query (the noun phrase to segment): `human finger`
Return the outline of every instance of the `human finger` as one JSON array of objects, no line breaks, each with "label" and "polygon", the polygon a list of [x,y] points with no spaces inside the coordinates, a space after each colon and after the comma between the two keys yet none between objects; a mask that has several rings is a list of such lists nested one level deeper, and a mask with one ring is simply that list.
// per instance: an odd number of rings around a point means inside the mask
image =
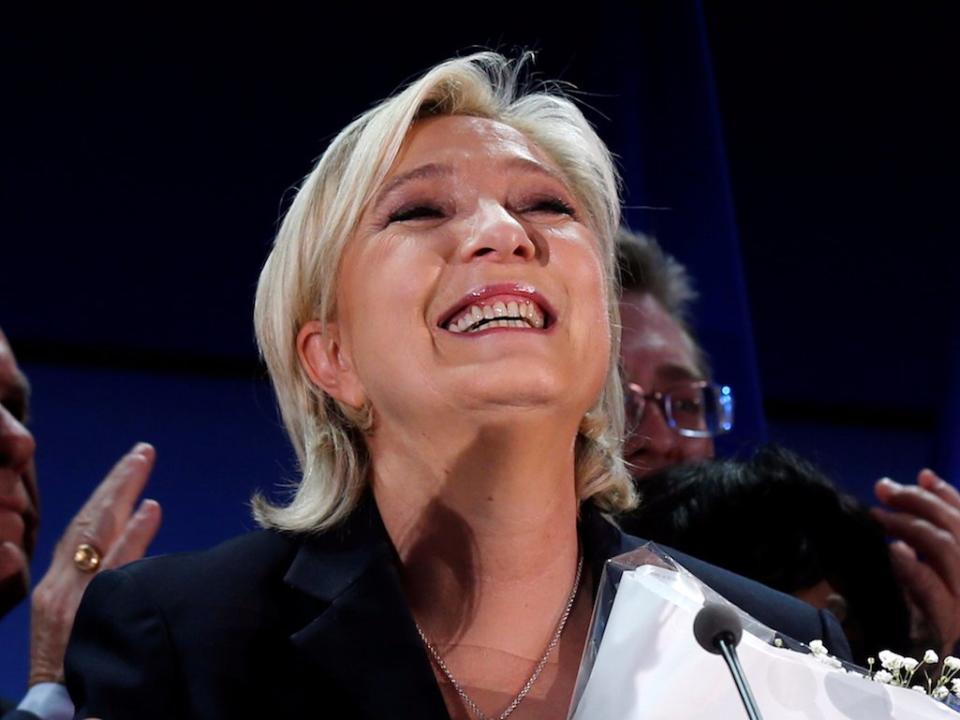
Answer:
[{"label": "human finger", "polygon": [[132,450],[123,456],[98,486],[71,522],[64,534],[64,543],[73,547],[80,543],[88,543],[105,552],[122,531],[133,512],[134,507],[148,480],[155,460],[155,450],[147,443],[138,443]]},{"label": "human finger", "polygon": [[872,508],[871,513],[885,529],[887,533],[909,544],[939,576],[954,595],[960,596],[960,544],[953,534],[923,518],[907,513],[893,512],[878,508]]},{"label": "human finger", "polygon": [[105,569],[118,567],[138,559],[142,558],[157,532],[160,526],[162,518],[161,506],[155,500],[145,499],[140,505],[136,512],[131,516],[119,537],[115,541],[102,562]]},{"label": "human finger", "polygon": [[107,504],[124,504],[132,508],[145,486],[156,458],[156,450],[149,443],[138,442],[118,460],[93,492],[81,510]]},{"label": "human finger", "polygon": [[936,493],[917,485],[903,485],[885,477],[876,484],[876,493],[878,498],[892,509],[920,517],[960,538],[960,509]]},{"label": "human finger", "polygon": [[928,565],[918,559],[914,550],[901,540],[891,544],[890,549],[891,564],[895,575],[914,605],[920,612],[927,626],[934,630],[938,636],[935,640],[940,644],[942,649],[951,649],[960,637],[960,626],[956,612],[957,599],[936,572]]},{"label": "human finger", "polygon": [[953,507],[960,510],[960,492],[953,485],[946,481],[929,468],[925,468],[918,473],[917,484],[936,495]]},{"label": "human finger", "polygon": [[902,541],[894,541],[889,548],[892,566],[896,577],[907,590],[912,600],[923,608],[928,605],[936,605],[938,599],[948,597],[949,591],[940,576],[935,573],[932,568],[919,560],[915,551],[906,543]]}]

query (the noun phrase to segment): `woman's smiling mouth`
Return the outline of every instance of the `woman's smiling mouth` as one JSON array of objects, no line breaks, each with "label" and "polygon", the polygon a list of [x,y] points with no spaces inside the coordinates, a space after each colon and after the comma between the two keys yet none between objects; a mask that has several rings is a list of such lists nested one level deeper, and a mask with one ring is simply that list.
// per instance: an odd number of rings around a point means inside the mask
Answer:
[{"label": "woman's smiling mouth", "polygon": [[487,330],[503,328],[542,331],[551,324],[553,315],[546,302],[533,287],[521,285],[498,285],[480,288],[469,293],[451,310],[445,313],[440,323],[440,327],[452,333],[473,334]]},{"label": "woman's smiling mouth", "polygon": [[499,296],[489,302],[472,304],[463,312],[457,315],[445,325],[445,329],[455,333],[462,332],[477,332],[485,328],[506,327],[540,329],[544,328],[544,315],[536,305],[528,300],[511,296]]}]

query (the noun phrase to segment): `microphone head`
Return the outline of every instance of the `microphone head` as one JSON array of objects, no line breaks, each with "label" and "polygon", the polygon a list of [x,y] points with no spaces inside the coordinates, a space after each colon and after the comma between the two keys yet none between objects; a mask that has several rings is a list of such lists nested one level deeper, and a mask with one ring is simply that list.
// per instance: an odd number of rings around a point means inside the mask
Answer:
[{"label": "microphone head", "polygon": [[711,653],[720,654],[720,650],[717,641],[723,639],[735,647],[739,642],[742,635],[742,625],[738,616],[731,607],[714,602],[707,602],[694,618],[693,630],[696,640],[704,649]]}]

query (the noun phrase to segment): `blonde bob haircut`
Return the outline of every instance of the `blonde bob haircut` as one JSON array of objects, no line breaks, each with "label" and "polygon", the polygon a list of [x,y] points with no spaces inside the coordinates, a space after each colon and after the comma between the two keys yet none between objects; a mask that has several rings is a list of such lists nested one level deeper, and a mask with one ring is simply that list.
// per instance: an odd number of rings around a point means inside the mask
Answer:
[{"label": "blonde bob haircut", "polygon": [[469,115],[496,120],[523,133],[551,158],[584,208],[602,249],[612,346],[607,382],[598,400],[582,422],[575,445],[575,469],[578,497],[612,513],[628,509],[636,503],[633,487],[621,456],[623,425],[622,390],[618,371],[619,339],[618,288],[614,239],[620,218],[619,185],[609,152],[578,108],[556,90],[525,92],[519,88],[521,73],[529,54],[513,62],[498,54],[487,52],[443,62],[395,95],[355,119],[332,142],[302,184],[284,218],[258,282],[254,318],[258,343],[276,392],[281,414],[298,458],[302,475],[285,506],[274,505],[258,494],[253,499],[254,516],[261,526],[295,532],[320,532],[341,523],[359,503],[368,483],[369,459],[364,433],[372,431],[374,408],[358,410],[342,405],[315,386],[300,365],[296,344],[297,333],[307,321],[334,319],[338,266],[344,248],[353,236],[358,220],[387,175],[412,124],[421,118],[440,115]]}]

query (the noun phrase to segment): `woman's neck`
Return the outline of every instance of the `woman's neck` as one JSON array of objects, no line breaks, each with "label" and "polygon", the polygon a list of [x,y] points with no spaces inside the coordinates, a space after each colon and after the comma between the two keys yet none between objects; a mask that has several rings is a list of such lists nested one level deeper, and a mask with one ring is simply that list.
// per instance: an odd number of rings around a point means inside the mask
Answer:
[{"label": "woman's neck", "polygon": [[[591,598],[580,591],[560,640],[551,650],[551,644],[574,587],[579,552],[574,447],[577,428],[530,415],[528,423],[494,424],[459,431],[453,422],[428,431],[403,428],[394,434],[380,427],[370,440],[373,463],[373,490],[384,524],[400,556],[404,590],[414,618],[457,682],[489,716],[495,716],[511,703],[544,657],[547,663],[514,717],[557,717],[566,712],[590,615]],[[462,697],[435,662],[434,666],[451,718],[469,718]]]},{"label": "woman's neck", "polygon": [[[578,555],[577,504],[574,475],[574,426],[565,435],[552,426],[539,422],[508,427],[492,424],[458,436],[446,427],[443,441],[436,441],[436,435],[405,430],[392,437],[380,431],[372,443],[374,493],[387,531],[401,558],[405,590],[415,616],[430,636],[440,642],[456,643],[465,639],[478,640],[496,629],[498,635],[512,618],[522,624],[525,614],[549,619],[564,602],[573,580]],[[531,640],[530,648],[540,647],[539,640]]]}]

